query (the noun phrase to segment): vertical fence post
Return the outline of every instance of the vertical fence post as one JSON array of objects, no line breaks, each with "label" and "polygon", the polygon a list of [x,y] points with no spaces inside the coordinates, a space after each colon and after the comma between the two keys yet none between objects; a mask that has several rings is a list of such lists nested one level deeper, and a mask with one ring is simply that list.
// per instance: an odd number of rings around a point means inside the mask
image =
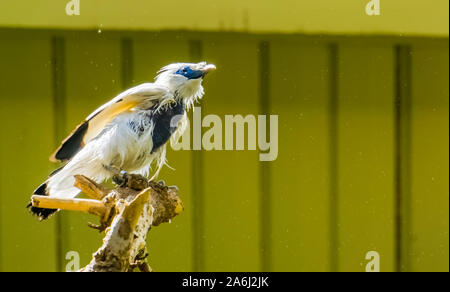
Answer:
[{"label": "vertical fence post", "polygon": [[330,186],[329,192],[330,206],[330,216],[329,220],[330,236],[330,249],[329,253],[330,259],[330,271],[337,272],[339,268],[338,243],[339,238],[338,226],[339,222],[338,205],[338,178],[338,152],[339,138],[338,134],[339,124],[339,106],[338,102],[339,94],[339,80],[338,65],[339,59],[338,44],[329,44],[329,51],[329,92],[329,154],[330,160],[329,164]]},{"label": "vertical fence post", "polygon": [[[271,261],[271,215],[271,170],[269,162],[260,162],[260,187],[261,199],[260,212],[261,216],[260,221],[260,232],[261,240],[260,244],[261,254],[261,270],[265,272],[271,271],[272,264]],[[270,115],[270,43],[266,41],[259,42],[259,87],[260,109],[260,114],[265,115]],[[266,137],[269,137],[270,127],[266,127]]]},{"label": "vertical fence post", "polygon": [[409,251],[409,243],[410,225],[411,219],[410,212],[411,208],[410,199],[410,191],[411,151],[410,147],[411,143],[411,50],[409,46],[400,45],[395,47],[395,55],[396,59],[395,68],[396,77],[395,90],[395,152],[395,197],[396,243],[395,251],[396,255],[395,263],[397,272],[405,271],[409,271],[410,267],[408,259]]},{"label": "vertical fence post", "polygon": [[121,41],[121,62],[122,66],[121,71],[122,87],[124,90],[132,86],[133,84],[133,69],[134,71],[133,64],[133,43],[131,39],[127,38],[123,38]]},{"label": "vertical fence post", "polygon": [[[203,182],[204,171],[204,159],[202,151],[193,149],[192,152],[192,196],[193,218],[192,227],[193,225],[193,271],[197,272],[205,270],[204,247],[204,236],[205,232],[204,223],[204,205],[205,207]],[[191,59],[195,62],[201,61],[203,53],[203,48],[201,40],[191,40],[189,43],[189,54]],[[195,142],[196,137],[192,138]],[[199,131],[194,131],[195,133]]]},{"label": "vertical fence post", "polygon": [[[52,60],[52,78],[53,100],[54,144],[56,149],[64,138],[66,127],[66,82],[65,53],[65,42],[64,37],[52,37],[52,44],[51,46],[52,52],[51,56]],[[58,212],[55,217],[56,222],[55,226],[56,238],[56,262],[57,271],[63,271],[63,263],[65,259],[64,250],[64,244],[68,239],[68,235],[65,231],[64,225],[67,227],[67,218],[64,213]]]}]

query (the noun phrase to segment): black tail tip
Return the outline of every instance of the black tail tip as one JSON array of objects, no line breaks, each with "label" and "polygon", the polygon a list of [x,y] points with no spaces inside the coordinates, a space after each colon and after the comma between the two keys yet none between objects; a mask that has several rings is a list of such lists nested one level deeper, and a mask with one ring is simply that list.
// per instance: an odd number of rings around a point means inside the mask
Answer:
[{"label": "black tail tip", "polygon": [[[27,207],[32,214],[38,217],[41,221],[46,219],[57,211],[57,209],[50,209],[35,207],[34,208],[30,202],[27,206]],[[47,185],[48,184],[44,183],[38,187],[34,192],[34,196],[35,195],[47,196],[48,195],[46,191]]]},{"label": "black tail tip", "polygon": [[40,221],[45,220],[47,219],[58,210],[56,209],[50,209],[35,207],[34,208],[30,202],[27,206],[27,207],[31,213],[39,218]]}]

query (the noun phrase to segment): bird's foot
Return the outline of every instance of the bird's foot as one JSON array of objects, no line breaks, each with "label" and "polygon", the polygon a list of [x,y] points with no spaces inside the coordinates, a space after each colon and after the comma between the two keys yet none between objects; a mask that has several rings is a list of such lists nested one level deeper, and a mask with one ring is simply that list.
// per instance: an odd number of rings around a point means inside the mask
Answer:
[{"label": "bird's foot", "polygon": [[129,180],[130,176],[126,171],[121,170],[119,173],[115,174],[112,178],[113,182],[120,187],[126,187]]},{"label": "bird's foot", "polygon": [[148,188],[149,184],[147,178],[141,175],[135,174],[126,174],[128,175],[127,177],[126,186],[132,189],[140,191],[145,189]]},{"label": "bird's foot", "polygon": [[147,178],[141,175],[135,174],[130,174],[124,170],[121,169],[114,166],[104,166],[105,169],[109,171],[113,174],[112,179],[113,182],[120,187],[128,187],[135,190],[142,190],[148,187],[148,183]]},{"label": "bird's foot", "polygon": [[118,167],[111,165],[103,165],[103,167],[113,175],[112,177],[112,181],[117,185],[120,187],[121,187],[125,186],[128,180],[129,176],[127,172],[123,170]]}]

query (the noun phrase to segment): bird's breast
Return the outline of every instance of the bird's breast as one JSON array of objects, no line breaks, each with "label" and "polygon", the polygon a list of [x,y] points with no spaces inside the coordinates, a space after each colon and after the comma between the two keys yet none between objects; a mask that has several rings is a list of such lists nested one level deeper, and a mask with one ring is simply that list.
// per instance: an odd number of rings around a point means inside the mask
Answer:
[{"label": "bird's breast", "polygon": [[138,137],[144,137],[151,130],[151,138],[153,146],[152,145],[151,153],[156,151],[169,140],[171,136],[177,129],[178,123],[185,112],[184,102],[180,101],[173,105],[164,107],[157,110],[156,111],[157,105],[147,110],[142,111],[136,118],[129,121],[129,126]]},{"label": "bird's breast", "polygon": [[174,105],[157,111],[151,114],[151,120],[153,125],[153,129],[152,136],[153,144],[152,153],[159,149],[163,145],[169,140],[172,134],[177,130],[178,124],[185,112],[185,107],[183,101],[181,100]]}]

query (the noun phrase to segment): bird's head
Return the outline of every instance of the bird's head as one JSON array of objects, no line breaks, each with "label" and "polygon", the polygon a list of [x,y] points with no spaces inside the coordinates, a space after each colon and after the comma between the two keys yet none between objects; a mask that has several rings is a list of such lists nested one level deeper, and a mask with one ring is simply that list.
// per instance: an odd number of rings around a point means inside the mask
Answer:
[{"label": "bird's head", "polygon": [[158,73],[155,83],[168,87],[172,92],[177,93],[177,96],[186,100],[187,104],[190,104],[194,101],[201,98],[204,92],[203,90],[202,83],[203,78],[210,72],[216,69],[215,65],[204,62],[199,63],[176,63],[163,67]]}]

